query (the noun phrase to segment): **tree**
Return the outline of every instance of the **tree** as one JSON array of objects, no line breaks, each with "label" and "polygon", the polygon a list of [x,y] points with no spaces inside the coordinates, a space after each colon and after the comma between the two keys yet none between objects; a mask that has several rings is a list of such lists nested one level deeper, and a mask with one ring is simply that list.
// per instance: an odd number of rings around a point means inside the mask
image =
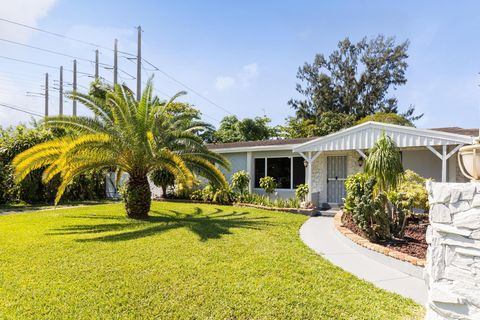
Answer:
[{"label": "tree", "polygon": [[405,117],[401,115],[395,113],[377,112],[377,113],[370,115],[367,116],[357,121],[357,124],[361,124],[370,121],[371,121],[394,124],[399,125],[412,127],[414,126],[412,122]]},{"label": "tree", "polygon": [[383,133],[370,151],[365,163],[365,172],[376,177],[377,181],[377,185],[380,191],[389,191],[396,188],[404,172],[401,160],[401,155],[399,150],[392,138]]},{"label": "tree", "polygon": [[163,103],[156,97],[152,96],[153,87],[150,79],[140,100],[136,101],[133,92],[124,85],[116,85],[113,90],[106,93],[105,99],[74,92],[71,97],[83,104],[93,112],[96,117],[76,116],[58,116],[45,118],[46,124],[51,127],[71,130],[74,134],[39,144],[19,154],[13,161],[17,181],[21,181],[33,170],[46,167],[42,175],[43,181],[48,182],[59,174],[61,181],[55,200],[56,205],[66,188],[76,176],[92,168],[116,167],[118,178],[125,172],[129,175],[124,194],[124,199],[127,215],[132,218],[147,218],[151,203],[151,194],[147,176],[156,169],[164,169],[173,174],[177,180],[188,186],[192,185],[195,172],[205,177],[214,183],[223,186],[227,185],[225,178],[215,164],[228,168],[228,163],[222,156],[208,150],[201,139],[191,131],[191,124],[181,115],[173,115],[167,111],[169,106],[182,92],[174,96],[170,101]]},{"label": "tree", "polygon": [[[292,99],[288,102],[296,112],[297,117],[311,120],[318,125],[324,112],[330,111],[346,114],[354,114],[357,120],[377,112],[398,113],[398,103],[396,98],[387,96],[390,90],[406,83],[405,72],[407,68],[407,58],[408,40],[397,45],[394,38],[386,38],[381,34],[374,39],[369,41],[365,38],[357,43],[352,43],[347,37],[338,43],[338,48],[327,57],[322,54],[317,54],[312,64],[306,63],[298,70],[297,77],[300,81],[297,85],[297,91],[305,98],[300,100]],[[423,115],[413,116],[414,109],[411,105],[403,115],[412,122]]]},{"label": "tree", "polygon": [[322,114],[319,121],[316,124],[312,119],[295,118],[293,117],[287,118],[287,125],[281,128],[284,136],[290,138],[313,137],[324,136],[348,127],[355,125],[356,120],[354,115],[350,114],[346,114],[327,111]]},{"label": "tree", "polygon": [[215,133],[215,138],[216,142],[228,143],[229,142],[248,141],[265,140],[277,136],[277,132],[276,128],[269,127],[270,119],[266,117],[256,117],[253,119],[247,118],[240,120],[235,116],[226,116],[221,120],[219,128]]},{"label": "tree", "polygon": [[167,194],[167,187],[170,186],[174,185],[175,181],[175,176],[170,172],[164,169],[158,169],[154,171],[153,171],[151,175],[150,176],[152,180],[152,181],[157,187],[161,187],[162,189],[162,198],[165,198]]}]

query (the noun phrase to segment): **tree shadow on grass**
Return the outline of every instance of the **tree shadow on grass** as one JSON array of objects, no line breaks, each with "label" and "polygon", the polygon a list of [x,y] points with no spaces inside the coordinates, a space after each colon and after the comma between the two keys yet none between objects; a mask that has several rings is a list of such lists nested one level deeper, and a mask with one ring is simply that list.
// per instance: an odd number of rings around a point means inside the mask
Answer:
[{"label": "tree shadow on grass", "polygon": [[68,235],[77,234],[81,235],[98,234],[117,231],[117,233],[97,236],[99,237],[80,239],[75,240],[81,242],[116,242],[142,238],[154,235],[178,228],[185,228],[198,235],[201,241],[206,241],[210,239],[218,239],[225,235],[232,234],[232,229],[246,229],[259,230],[271,224],[270,222],[266,221],[267,217],[249,217],[247,212],[224,212],[223,209],[217,208],[212,212],[204,212],[200,207],[195,207],[192,213],[187,213],[169,209],[168,213],[159,211],[151,211],[151,215],[148,219],[142,220],[132,220],[125,217],[117,216],[90,215],[70,216],[70,218],[100,219],[117,220],[118,223],[71,225],[65,226],[59,229],[55,229],[47,235]]}]

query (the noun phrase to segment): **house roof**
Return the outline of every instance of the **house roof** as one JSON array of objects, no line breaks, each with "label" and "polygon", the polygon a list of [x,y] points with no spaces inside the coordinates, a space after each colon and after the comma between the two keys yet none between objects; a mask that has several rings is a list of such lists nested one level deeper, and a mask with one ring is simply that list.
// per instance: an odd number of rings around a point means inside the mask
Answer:
[{"label": "house roof", "polygon": [[448,145],[471,144],[473,139],[472,136],[438,130],[416,128],[376,122],[367,122],[362,124],[339,131],[326,136],[309,141],[293,148],[293,152],[316,151],[330,151],[343,150],[370,149],[375,143],[382,133],[384,132],[393,139],[399,148],[444,145]]},{"label": "house roof", "polygon": [[477,128],[472,128],[468,129],[457,127],[444,127],[442,128],[433,128],[430,130],[440,131],[445,132],[458,134],[476,137],[479,135],[479,129]]},{"label": "house roof", "polygon": [[[473,142],[471,137],[479,136],[478,129],[467,129],[456,127],[451,127],[427,129],[423,129],[376,122],[368,122],[339,131],[326,136],[318,137],[250,141],[223,143],[207,144],[208,148],[217,152],[222,153],[244,152],[251,151],[286,150],[302,151],[317,151],[304,149],[304,148],[322,143],[325,150],[367,149],[371,147],[383,130],[395,139],[398,145],[402,147],[449,144],[465,144]],[[369,139],[368,143],[364,144],[359,142],[351,141],[351,145],[346,142],[345,138],[348,136],[353,137],[354,134],[357,141],[362,136]],[[336,138],[340,149],[331,149]],[[327,147],[330,143],[330,149]]]},{"label": "house roof", "polygon": [[270,140],[248,141],[227,143],[223,143],[207,144],[207,147],[210,149],[220,153],[228,151],[229,152],[261,151],[266,150],[291,150],[293,146],[299,145],[312,140],[316,139],[318,137],[312,137],[308,138],[282,139]]}]

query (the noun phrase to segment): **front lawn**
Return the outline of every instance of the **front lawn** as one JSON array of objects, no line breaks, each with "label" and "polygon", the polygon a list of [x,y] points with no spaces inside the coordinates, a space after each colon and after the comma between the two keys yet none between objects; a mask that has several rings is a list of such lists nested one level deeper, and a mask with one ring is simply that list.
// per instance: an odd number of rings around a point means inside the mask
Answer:
[{"label": "front lawn", "polygon": [[148,221],[134,221],[126,218],[121,204],[101,205],[0,216],[0,318],[15,319],[70,319],[170,319],[174,318],[211,319],[262,318],[309,319],[413,319],[421,316],[422,308],[412,301],[376,288],[335,267],[304,245],[297,233],[306,216],[227,206],[153,202],[151,217]]}]

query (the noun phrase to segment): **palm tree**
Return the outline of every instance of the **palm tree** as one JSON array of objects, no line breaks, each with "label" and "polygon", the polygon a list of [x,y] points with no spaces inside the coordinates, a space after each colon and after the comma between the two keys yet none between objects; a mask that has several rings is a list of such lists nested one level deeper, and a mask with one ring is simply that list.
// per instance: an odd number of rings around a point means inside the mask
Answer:
[{"label": "palm tree", "polygon": [[401,178],[404,171],[402,164],[400,151],[393,140],[383,132],[371,150],[369,155],[366,160],[365,171],[376,177],[378,186],[380,191],[388,191],[396,188]]},{"label": "palm tree", "polygon": [[193,185],[194,173],[202,175],[218,185],[227,185],[225,177],[215,164],[228,168],[229,164],[222,156],[208,150],[199,136],[195,133],[201,126],[200,122],[188,121],[186,115],[168,113],[168,106],[184,92],[180,92],[167,102],[162,102],[156,97],[152,96],[153,85],[149,80],[140,100],[136,101],[132,91],[125,86],[117,85],[111,90],[107,91],[105,99],[86,94],[74,93],[70,96],[84,105],[94,113],[95,117],[75,116],[61,116],[49,117],[45,121],[49,127],[65,129],[72,133],[71,135],[39,144],[18,155],[13,161],[17,181],[21,181],[33,170],[45,168],[42,178],[44,182],[49,182],[55,175],[60,175],[61,181],[55,200],[56,205],[70,182],[77,176],[86,171],[97,168],[116,168],[118,180],[124,172],[129,175],[124,194],[124,199],[127,215],[132,218],[147,218],[151,203],[151,193],[147,177],[154,170],[163,169],[173,174],[177,181],[187,186]]}]

